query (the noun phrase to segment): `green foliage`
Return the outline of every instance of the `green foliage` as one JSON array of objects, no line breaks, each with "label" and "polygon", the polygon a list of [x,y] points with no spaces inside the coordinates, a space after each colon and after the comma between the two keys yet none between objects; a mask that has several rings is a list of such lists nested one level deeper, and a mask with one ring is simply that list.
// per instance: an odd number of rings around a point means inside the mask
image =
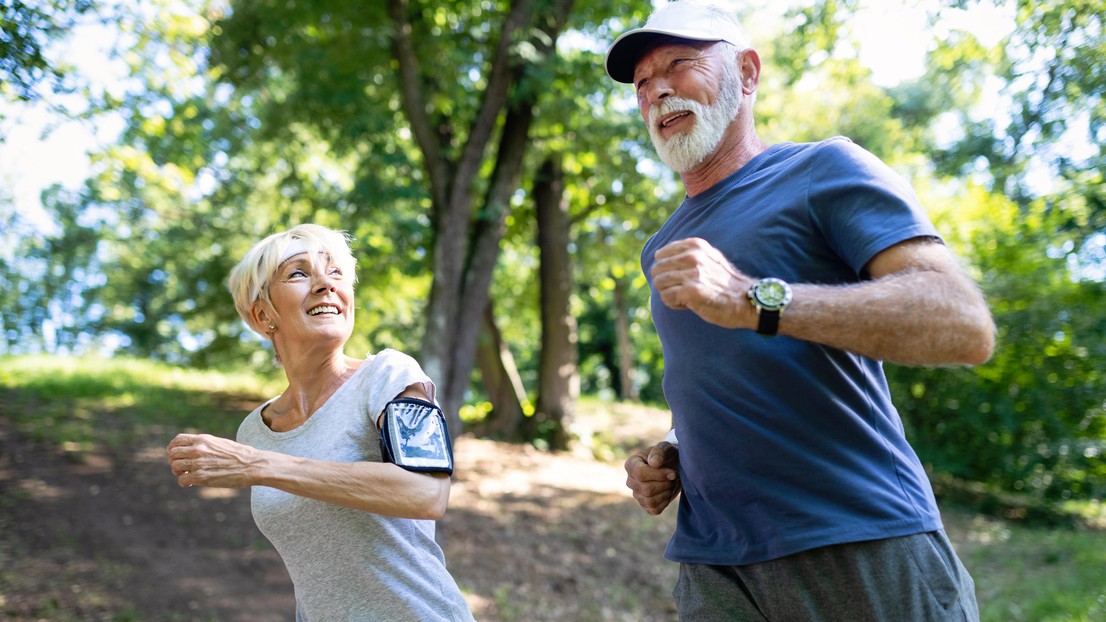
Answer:
[{"label": "green foliage", "polygon": [[56,186],[43,193],[43,208],[59,227],[57,232],[42,231],[23,214],[17,212],[10,201],[0,200],[1,241],[0,262],[0,353],[18,349],[22,351],[55,351],[68,352],[86,348],[95,341],[87,325],[96,321],[96,315],[90,304],[90,296],[102,285],[96,253],[102,233],[95,224],[87,223],[77,198]]},{"label": "green foliage", "polygon": [[[131,68],[129,90],[115,90],[94,104],[99,113],[121,116],[128,121],[119,143],[97,156],[96,175],[72,201],[80,223],[97,231],[95,265],[108,281],[97,286],[82,278],[71,279],[86,304],[97,310],[97,315],[70,322],[54,317],[55,323],[85,334],[113,335],[124,353],[207,366],[250,361],[261,370],[270,358],[236,315],[223,283],[231,267],[249,246],[269,233],[306,220],[348,230],[356,238],[355,249],[360,260],[357,330],[348,347],[354,354],[384,347],[411,348],[418,341],[411,335],[428,282],[423,277],[401,278],[405,274],[421,274],[418,237],[426,229],[407,219],[397,226],[393,210],[375,209],[379,222],[357,218],[375,206],[363,198],[376,190],[355,181],[356,161],[335,154],[313,127],[292,122],[270,141],[258,140],[276,127],[267,120],[267,99],[248,92],[238,93],[218,84],[218,71],[207,66],[208,40],[219,32],[209,26],[218,14],[207,7],[164,2],[146,5],[124,14],[116,55]],[[391,205],[388,195],[375,197],[379,205]],[[383,299],[395,301],[390,305],[370,304]]]},{"label": "green foliage", "polygon": [[[1106,39],[1103,20],[1106,10],[1103,0],[1046,1],[1019,0],[1014,4],[1016,28],[1000,45],[990,69],[1006,86],[1010,114],[996,114],[994,109],[985,110],[964,122],[965,135],[950,146],[941,158],[943,170],[954,175],[983,172],[991,177],[994,188],[1023,205],[1043,193],[1038,184],[1042,168],[1049,170],[1052,182],[1063,186],[1071,177],[1101,170],[1104,159],[1106,116],[1103,95],[1106,91]],[[947,5],[959,7],[978,5],[981,0],[950,0]]]},{"label": "green foliage", "polygon": [[971,186],[957,197],[948,197],[933,216],[949,242],[969,256],[990,303],[998,328],[996,353],[989,363],[974,369],[931,369],[889,368],[894,396],[907,424],[910,438],[924,459],[938,469],[968,480],[991,482],[1006,490],[1026,493],[1035,499],[1101,498],[1106,492],[1106,348],[1100,336],[1106,331],[1106,321],[1100,311],[1106,301],[1106,287],[1101,280],[1083,280],[1069,270],[1075,246],[1067,226],[1073,214],[1038,203],[1028,211]]},{"label": "green foliage", "polygon": [[6,0],[0,7],[0,98],[33,101],[41,98],[39,87],[46,83],[53,91],[62,91],[72,87],[65,84],[67,68],[58,65],[49,59],[46,51],[51,41],[64,37],[73,27],[75,22],[83,15],[92,11],[96,4],[94,0],[41,0],[34,2],[25,2],[21,0]]},{"label": "green foliage", "polygon": [[769,57],[784,77],[784,84],[792,86],[834,55],[841,43],[848,40],[845,24],[859,4],[854,0],[816,0],[805,5],[791,7],[785,12],[784,32],[793,33],[792,36],[777,37],[771,40]]}]

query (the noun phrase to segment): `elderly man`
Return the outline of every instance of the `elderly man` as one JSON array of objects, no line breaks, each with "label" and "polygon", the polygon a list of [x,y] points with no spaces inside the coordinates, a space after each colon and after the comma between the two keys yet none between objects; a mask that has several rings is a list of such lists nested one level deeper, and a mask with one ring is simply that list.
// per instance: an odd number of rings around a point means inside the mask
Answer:
[{"label": "elderly man", "polygon": [[652,313],[665,355],[664,389],[675,426],[668,439],[627,459],[628,485],[645,511],[656,515],[679,497],[678,523],[665,557],[682,565],[674,594],[682,620],[978,620],[973,582],[948,542],[926,473],[906,439],[880,361],[920,365],[967,365],[985,363],[994,348],[994,326],[984,298],[938,235],[908,184],[878,159],[844,137],[815,143],[766,145],[757,135],[753,111],[761,70],[760,59],[732,15],[718,8],[683,0],[657,9],[644,26],[619,36],[608,52],[605,69],[614,80],[634,85],[642,115],[660,158],[681,176],[687,196],[643,249],[642,264],[652,290]]}]

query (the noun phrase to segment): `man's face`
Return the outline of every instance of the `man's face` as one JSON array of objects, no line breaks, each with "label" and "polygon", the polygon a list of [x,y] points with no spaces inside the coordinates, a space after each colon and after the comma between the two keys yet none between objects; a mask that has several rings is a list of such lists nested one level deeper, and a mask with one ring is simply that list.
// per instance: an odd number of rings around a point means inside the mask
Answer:
[{"label": "man's face", "polygon": [[673,43],[659,46],[646,53],[636,64],[634,78],[640,110],[658,154],[665,163],[678,173],[686,172],[700,163],[717,149],[727,128],[736,116],[741,102],[741,86],[734,59],[725,57],[719,52],[731,48],[723,45],[698,45]]}]

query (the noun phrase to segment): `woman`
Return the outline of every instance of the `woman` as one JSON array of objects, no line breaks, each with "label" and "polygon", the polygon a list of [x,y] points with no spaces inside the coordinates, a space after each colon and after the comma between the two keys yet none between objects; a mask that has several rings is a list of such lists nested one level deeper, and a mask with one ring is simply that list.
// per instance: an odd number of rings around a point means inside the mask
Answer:
[{"label": "woman", "polygon": [[229,287],[239,313],[251,328],[270,340],[288,381],[287,389],[249,414],[238,428],[237,442],[204,434],[180,434],[168,445],[169,463],[181,486],[252,487],[252,511],[256,523],[284,559],[295,587],[297,621],[469,621],[473,619],[434,539],[434,523],[446,510],[450,481],[445,473],[413,472],[382,461],[377,420],[387,404],[400,396],[434,400],[434,386],[413,358],[389,349],[359,360],[342,352],[354,326],[354,262],[344,233],[305,223],[257,243],[230,273]]}]

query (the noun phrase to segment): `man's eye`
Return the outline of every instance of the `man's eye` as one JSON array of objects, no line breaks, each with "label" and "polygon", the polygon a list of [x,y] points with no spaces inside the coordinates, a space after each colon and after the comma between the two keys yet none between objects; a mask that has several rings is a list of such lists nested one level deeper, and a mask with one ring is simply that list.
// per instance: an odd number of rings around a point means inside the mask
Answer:
[{"label": "man's eye", "polygon": [[648,80],[646,79],[641,79],[636,85],[636,89],[640,91],[648,82]]}]

